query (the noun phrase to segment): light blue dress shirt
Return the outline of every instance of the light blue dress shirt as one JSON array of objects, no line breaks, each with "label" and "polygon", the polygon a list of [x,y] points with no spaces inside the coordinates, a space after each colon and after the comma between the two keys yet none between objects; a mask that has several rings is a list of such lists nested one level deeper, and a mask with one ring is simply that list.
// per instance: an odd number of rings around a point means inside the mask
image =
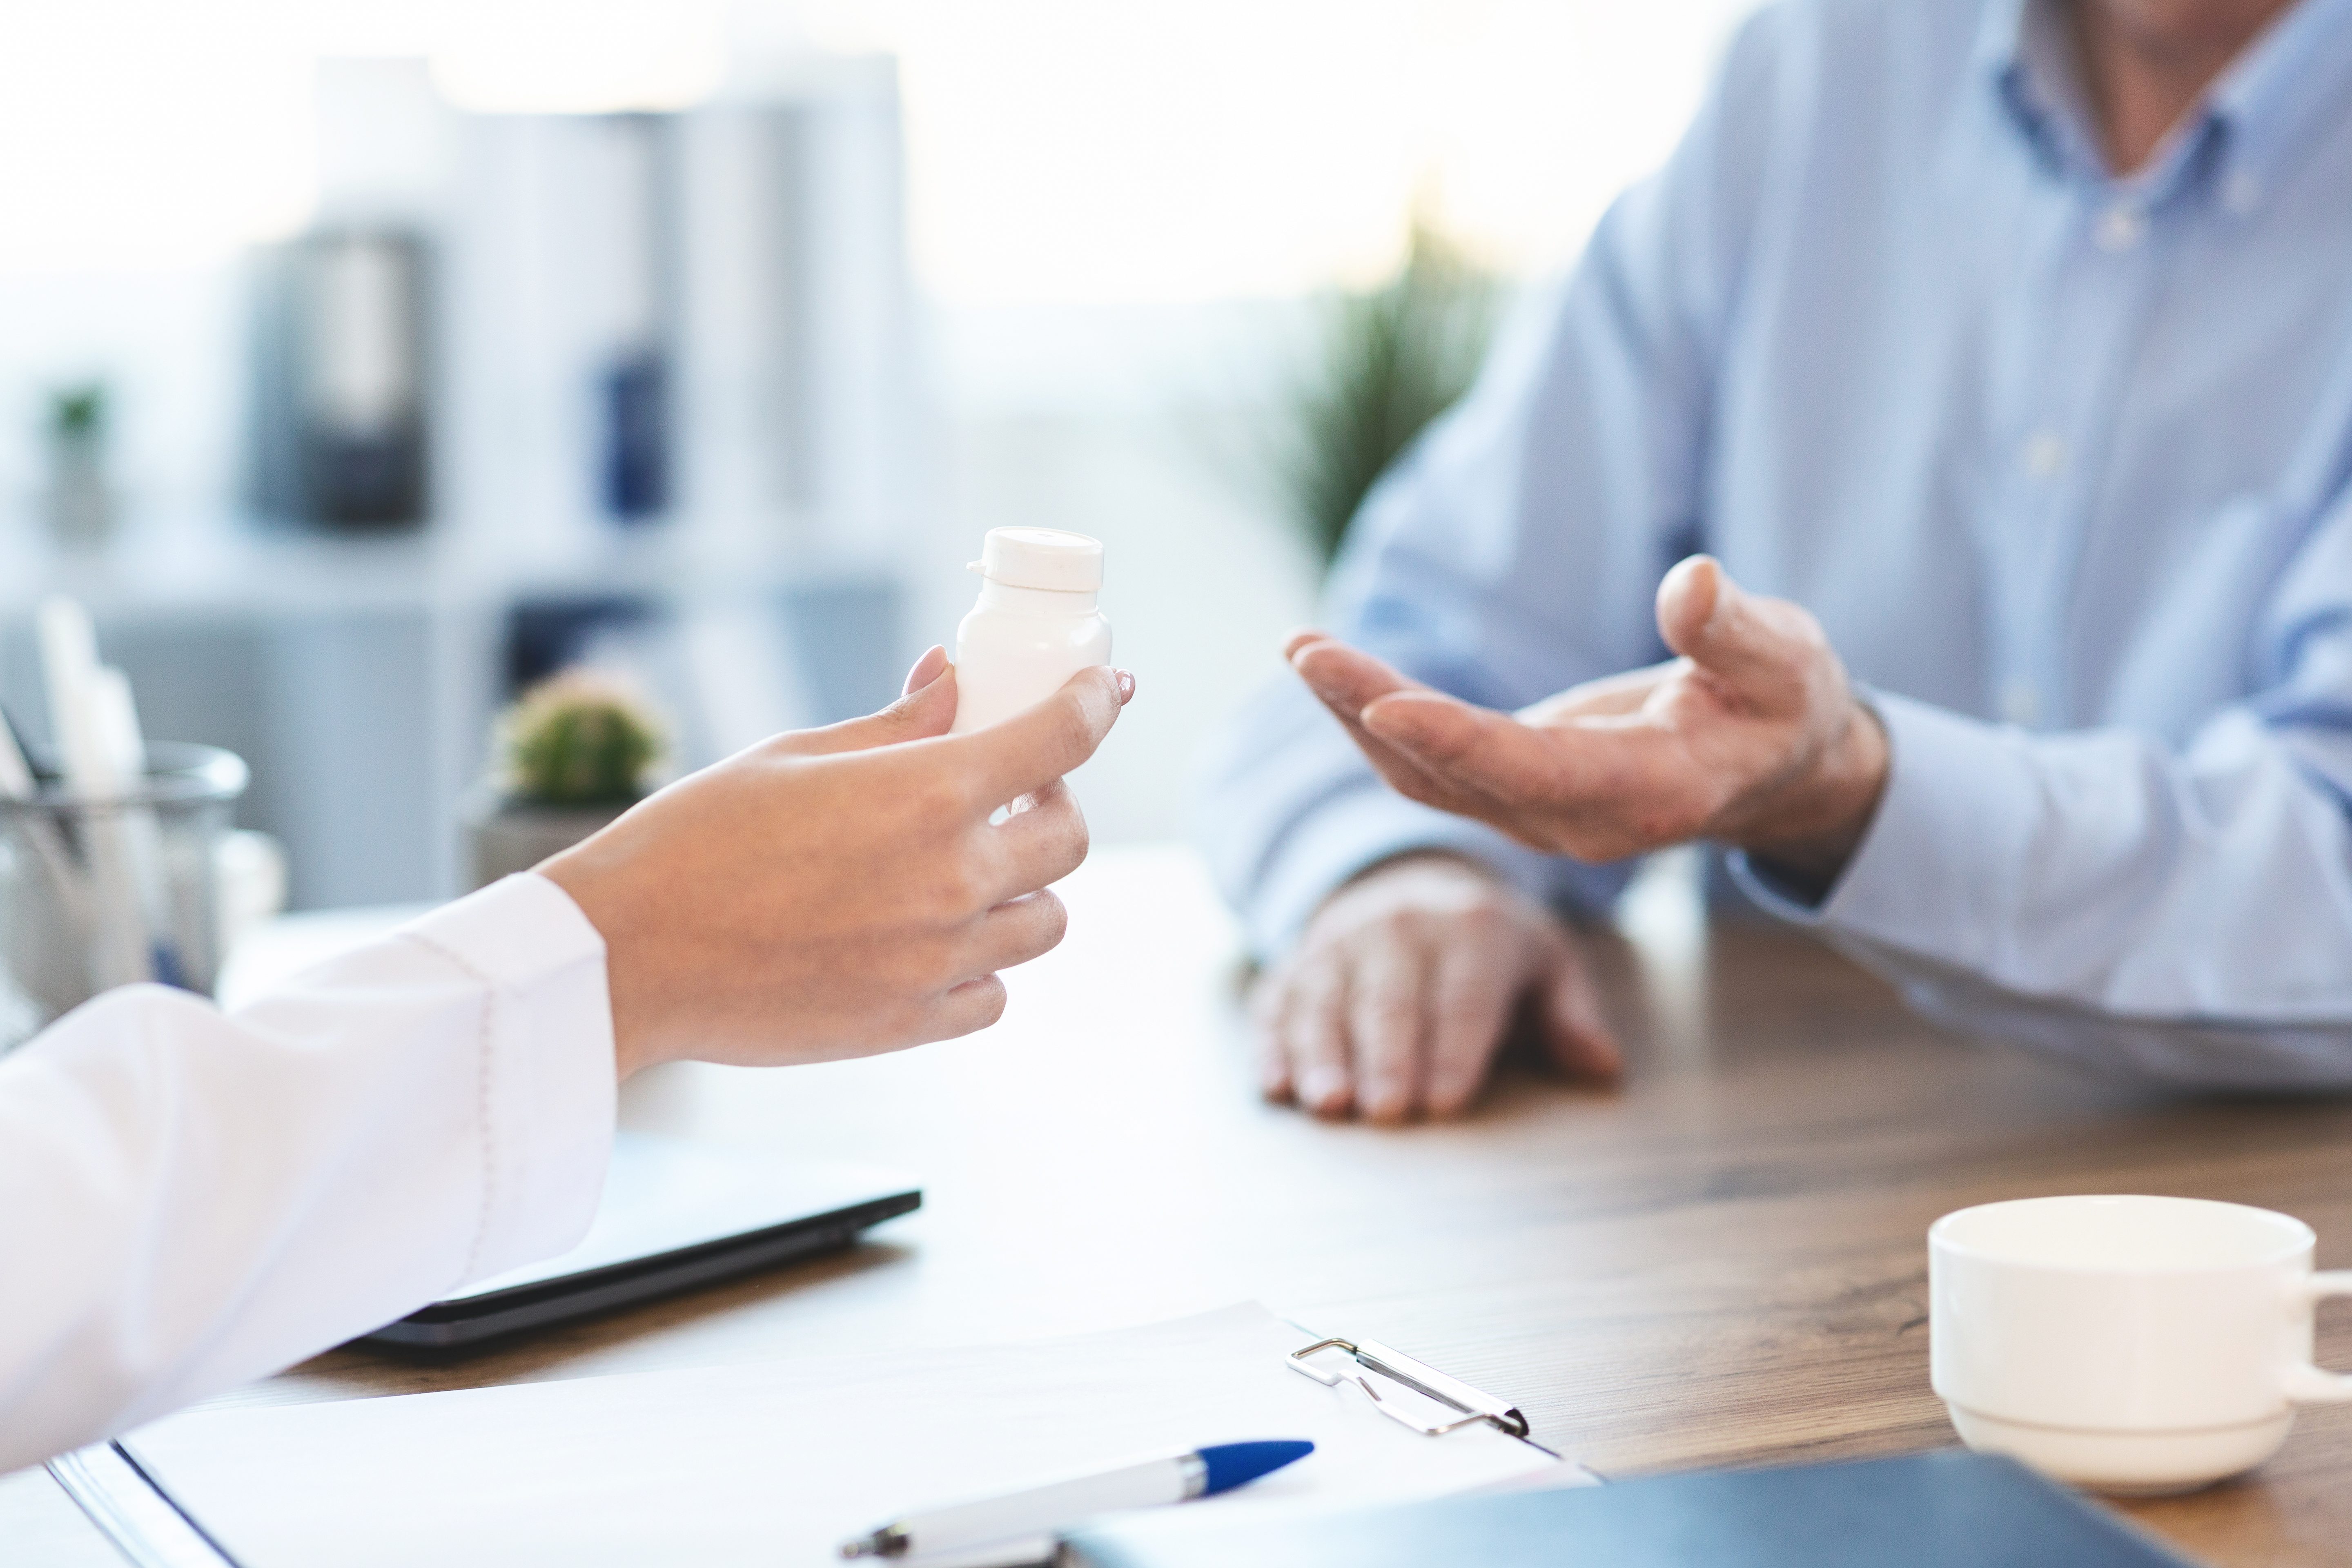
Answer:
[{"label": "light blue dress shirt", "polygon": [[[1713,551],[1749,589],[1797,600],[1819,616],[1889,731],[1893,773],[1873,827],[1840,880],[1816,906],[1785,898],[1732,858],[1751,895],[1881,967],[1927,1013],[2159,1079],[2242,1086],[2352,1085],[2352,0],[2305,0],[2259,37],[2149,167],[2126,179],[2104,171],[2053,14],[2013,0],[1795,0],[1757,15],[1736,39],[1711,100],[1666,168],[1615,204],[1572,275],[1507,329],[1475,390],[1373,492],[1335,576],[1328,624],[1432,684],[1504,710],[1662,656],[1652,605],[1663,572],[1689,551]],[[1601,905],[1628,871],[1548,858],[1387,792],[1295,679],[1284,679],[1251,705],[1208,767],[1203,838],[1261,952],[1282,950],[1323,896],[1360,868],[1415,845],[1465,849],[1550,900]]]}]

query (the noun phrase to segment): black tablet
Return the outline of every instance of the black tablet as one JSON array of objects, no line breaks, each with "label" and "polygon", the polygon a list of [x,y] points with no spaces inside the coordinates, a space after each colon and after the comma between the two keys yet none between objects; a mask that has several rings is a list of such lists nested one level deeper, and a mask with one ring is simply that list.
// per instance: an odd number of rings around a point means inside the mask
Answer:
[{"label": "black tablet", "polygon": [[575,1320],[848,1246],[867,1227],[920,1206],[920,1189],[904,1174],[858,1166],[789,1160],[761,1153],[625,1132],[617,1136],[600,1210],[586,1237],[570,1252],[480,1281],[361,1338],[357,1343],[428,1351],[465,1349],[502,1336]]}]

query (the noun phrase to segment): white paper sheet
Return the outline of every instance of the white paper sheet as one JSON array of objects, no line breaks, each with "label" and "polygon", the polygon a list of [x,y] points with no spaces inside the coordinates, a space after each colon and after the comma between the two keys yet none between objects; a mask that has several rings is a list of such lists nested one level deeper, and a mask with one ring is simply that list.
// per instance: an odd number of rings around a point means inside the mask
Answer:
[{"label": "white paper sheet", "polygon": [[1574,1474],[1537,1448],[1483,1426],[1433,1439],[1380,1416],[1356,1387],[1327,1388],[1281,1364],[1301,1332],[1255,1304],[1144,1328],[1012,1345],[818,1359],[292,1406],[243,1407],[173,1416],[133,1434],[125,1444],[173,1497],[247,1568],[498,1563],[758,1565],[794,1568],[837,1563],[836,1544],[913,1507],[1029,1484],[1131,1457],[1237,1439],[1310,1437],[1316,1454],[1244,1489],[1187,1507],[1241,1512],[1400,1501],[1511,1482],[1545,1469]]}]

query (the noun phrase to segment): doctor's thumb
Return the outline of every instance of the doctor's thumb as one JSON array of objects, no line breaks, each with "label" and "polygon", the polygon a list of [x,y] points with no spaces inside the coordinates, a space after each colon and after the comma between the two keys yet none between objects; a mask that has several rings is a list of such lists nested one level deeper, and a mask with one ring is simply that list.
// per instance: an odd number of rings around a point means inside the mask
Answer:
[{"label": "doctor's thumb", "polygon": [[906,693],[875,713],[817,729],[788,731],[761,743],[770,754],[810,757],[865,750],[945,735],[953,722],[958,700],[954,668],[940,647],[928,651],[908,678]]}]

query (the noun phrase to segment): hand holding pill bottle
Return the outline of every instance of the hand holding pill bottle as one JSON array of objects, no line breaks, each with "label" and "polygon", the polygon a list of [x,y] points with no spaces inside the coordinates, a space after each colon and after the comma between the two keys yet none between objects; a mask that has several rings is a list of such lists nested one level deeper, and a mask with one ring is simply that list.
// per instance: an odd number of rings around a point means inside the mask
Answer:
[{"label": "hand holding pill bottle", "polygon": [[950,733],[963,733],[997,722],[1054,694],[1078,670],[1109,662],[1111,628],[1097,605],[1103,574],[1101,542],[1081,534],[1041,528],[1015,527],[991,530],[985,537],[982,559],[971,566],[983,577],[977,604],[958,626],[955,657],[959,705]]}]

